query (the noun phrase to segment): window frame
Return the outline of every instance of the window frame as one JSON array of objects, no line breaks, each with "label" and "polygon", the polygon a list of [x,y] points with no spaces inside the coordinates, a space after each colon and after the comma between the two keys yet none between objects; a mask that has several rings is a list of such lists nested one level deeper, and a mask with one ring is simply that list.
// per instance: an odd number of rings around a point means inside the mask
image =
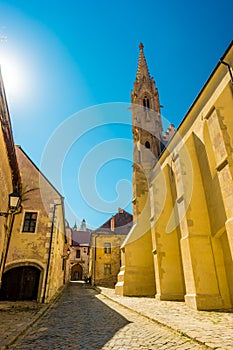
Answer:
[{"label": "window frame", "polygon": [[111,264],[104,264],[104,275],[111,275]]},{"label": "window frame", "polygon": [[[37,229],[38,223],[39,212],[34,210],[25,210],[24,212],[21,228],[21,233],[26,234],[35,234],[37,233]],[[27,220],[26,217],[27,214],[32,214],[30,215],[36,214],[36,219],[34,219],[32,220],[36,222],[35,223],[34,230],[33,231],[29,230],[25,230],[25,221]],[[30,217],[29,223],[30,221],[29,225],[29,229],[31,224],[32,219]]]},{"label": "window frame", "polygon": [[112,246],[111,248],[111,242],[104,242],[104,254],[111,254],[111,250]]}]

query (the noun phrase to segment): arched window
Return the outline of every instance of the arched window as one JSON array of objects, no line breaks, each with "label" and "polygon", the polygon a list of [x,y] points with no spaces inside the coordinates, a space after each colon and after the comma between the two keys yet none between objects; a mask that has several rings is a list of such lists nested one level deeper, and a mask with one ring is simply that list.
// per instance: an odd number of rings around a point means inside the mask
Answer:
[{"label": "arched window", "polygon": [[144,108],[150,108],[150,103],[149,99],[145,94],[145,97],[143,99],[143,104]]},{"label": "arched window", "polygon": [[148,141],[145,142],[145,147],[148,149],[150,149],[150,142]]}]

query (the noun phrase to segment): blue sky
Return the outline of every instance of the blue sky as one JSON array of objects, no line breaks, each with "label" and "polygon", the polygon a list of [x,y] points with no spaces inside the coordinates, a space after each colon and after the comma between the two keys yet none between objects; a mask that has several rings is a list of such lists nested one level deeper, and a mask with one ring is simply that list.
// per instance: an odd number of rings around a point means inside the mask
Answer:
[{"label": "blue sky", "polygon": [[[233,2],[229,0],[220,2],[214,1],[159,1],[145,0],[123,1],[91,0],[87,2],[78,0],[70,1],[0,0],[0,58],[16,144],[20,144],[32,159],[45,173],[63,194],[66,200],[66,216],[71,225],[85,218],[89,226],[95,227],[100,225],[122,206],[131,211],[131,176],[132,154],[130,114],[126,107],[130,100],[130,94],[135,78],[138,55],[138,44],[142,40],[150,72],[154,77],[159,91],[164,117],[178,126],[191,104],[233,37],[232,15],[233,11]],[[99,208],[97,196],[93,203],[89,195],[94,188],[99,197]],[[109,114],[116,114],[115,122],[110,123]],[[77,133],[70,137],[73,127],[77,128]],[[53,144],[54,153],[49,153],[51,144]],[[99,164],[95,164],[95,159],[101,159]],[[67,144],[63,154],[63,142]],[[123,113],[118,119],[117,113]],[[120,154],[115,154],[118,147]],[[90,122],[86,128],[87,119]],[[99,154],[105,154],[104,159]]]}]

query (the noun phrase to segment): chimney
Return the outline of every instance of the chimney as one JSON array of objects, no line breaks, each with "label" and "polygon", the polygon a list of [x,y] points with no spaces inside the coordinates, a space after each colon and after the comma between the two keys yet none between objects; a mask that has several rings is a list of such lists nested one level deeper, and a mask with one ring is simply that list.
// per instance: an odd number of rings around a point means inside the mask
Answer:
[{"label": "chimney", "polygon": [[114,231],[115,226],[115,222],[114,217],[112,217],[110,223],[111,232],[112,231]]}]

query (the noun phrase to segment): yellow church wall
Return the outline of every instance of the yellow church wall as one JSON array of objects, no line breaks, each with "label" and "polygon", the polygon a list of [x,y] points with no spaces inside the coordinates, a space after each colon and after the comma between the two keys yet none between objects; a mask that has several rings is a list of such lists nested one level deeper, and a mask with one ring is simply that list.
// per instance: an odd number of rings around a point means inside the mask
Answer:
[{"label": "yellow church wall", "polygon": [[[211,177],[211,173],[208,167],[206,153],[204,148],[203,150],[203,145],[197,137],[194,137],[198,162],[199,167],[202,178],[202,184],[200,187],[205,195],[206,208],[207,208],[209,214],[208,216],[210,224],[210,233],[209,231],[211,249],[211,253],[213,256],[213,262],[216,273],[216,280],[218,287],[218,292],[222,299],[222,307],[227,307],[226,308],[230,306],[229,295],[229,290],[227,285],[226,272],[226,265],[224,261],[225,252],[221,243],[221,237],[224,232],[224,225],[226,218],[223,202],[220,189],[219,182],[217,181],[216,172],[217,171],[213,172],[213,177]],[[211,151],[210,150],[207,144],[207,152]],[[206,266],[205,261],[203,261],[204,269]],[[197,172],[195,168],[195,176]],[[211,280],[213,284],[213,279],[211,279]],[[194,190],[195,193],[195,187]],[[202,207],[203,210],[203,204]]]},{"label": "yellow church wall", "polygon": [[203,187],[204,189],[208,212],[209,212],[209,219],[210,223],[211,235],[214,236],[220,232],[225,227],[226,215],[224,207],[222,195],[215,162],[214,157],[214,153],[212,147],[207,125],[207,121],[205,121],[203,125],[203,141],[197,138],[196,137],[195,143],[197,151],[200,170],[201,171]]},{"label": "yellow church wall", "polygon": [[231,252],[233,252],[233,238],[231,233],[233,228],[232,219],[233,221],[233,169],[232,146],[233,146],[232,139],[232,114],[233,102],[232,93],[229,92],[229,86],[227,86],[223,93],[216,102],[216,108],[208,118],[207,123],[214,155],[215,165],[220,186],[222,196],[227,219],[226,222],[226,229]]},{"label": "yellow church wall", "polygon": [[155,294],[154,272],[152,256],[152,245],[148,243],[151,241],[151,232],[149,231],[144,233],[141,237],[133,241],[128,244],[124,245],[124,249],[123,258],[124,264],[121,268],[120,277],[118,274],[118,281],[115,287],[116,294],[128,296],[154,296]]},{"label": "yellow church wall", "polygon": [[[220,212],[213,220],[213,214],[219,209],[216,205],[216,199],[219,204],[223,203],[221,196],[218,179],[212,180],[211,172],[208,167],[206,152],[200,153],[206,148],[201,140],[192,132],[189,137],[189,139],[186,134],[186,142],[181,148],[177,147],[178,151],[173,151],[173,158],[176,153],[179,155],[175,158],[174,174],[175,174],[180,222],[182,260],[184,271],[186,292],[185,299],[187,304],[192,307],[200,309],[229,308],[231,305],[228,285],[231,281],[231,277],[230,268],[226,268],[226,259],[221,242],[217,237],[213,243],[212,236],[217,233],[224,224],[225,212],[221,206]],[[158,220],[157,227],[163,220],[163,211]],[[170,155],[162,166],[167,163],[173,161]],[[185,176],[192,177],[192,181],[185,181]],[[160,276],[160,280],[156,282],[157,289],[162,280]],[[215,192],[211,186],[211,181],[217,190]],[[192,176],[187,172],[187,168],[192,171]],[[190,159],[192,167],[188,166],[184,163],[190,163]],[[165,203],[164,207],[168,212],[169,210]],[[169,183],[168,188],[172,188],[172,183]],[[186,148],[186,152],[182,154],[183,148]],[[212,220],[208,220],[211,213]],[[165,195],[168,197],[168,190]],[[166,253],[170,250],[167,247]],[[207,177],[205,182],[202,180]],[[186,158],[188,153],[189,159]],[[213,244],[215,248],[213,251]]]},{"label": "yellow church wall", "polygon": [[232,292],[233,280],[233,267],[231,261],[230,262],[231,257],[226,232],[224,231],[220,237],[215,237],[211,239],[212,246],[214,259],[216,270],[218,281],[219,294],[221,295],[223,302],[223,308],[232,307],[233,296]]},{"label": "yellow church wall", "polygon": [[184,300],[185,289],[183,273],[181,255],[179,242],[180,238],[180,233],[175,223],[176,217],[172,213],[174,206],[175,189],[174,188],[174,175],[170,166],[166,165],[158,174],[152,182],[154,209],[154,216],[152,216],[151,221],[153,220],[154,226],[152,222],[152,236],[156,286],[156,298],[162,300]]},{"label": "yellow church wall", "polygon": [[[149,189],[140,194],[140,174],[134,173],[134,187],[135,197],[133,201],[143,214],[137,216],[135,211],[135,225],[122,247],[125,264],[122,268],[118,278],[119,284],[118,293],[124,295],[143,295],[143,284],[147,281],[153,282],[153,277],[148,274],[142,278],[140,268],[145,271],[144,266],[151,272],[154,267],[156,287],[156,295],[158,299],[174,300],[176,296],[185,296],[185,301],[188,306],[199,310],[226,309],[233,307],[233,166],[233,87],[230,74],[227,67],[219,62],[214,71],[190,108],[171,141],[161,155],[152,171],[148,171],[147,176]],[[231,44],[224,55],[224,60],[233,66],[233,45]],[[149,192],[150,204],[145,204],[145,198]],[[136,258],[141,250],[140,263]],[[137,233],[146,232],[143,238]],[[149,254],[150,249],[151,249],[152,263]],[[173,278],[176,273],[177,279]]]},{"label": "yellow church wall", "polygon": [[152,242],[150,226],[150,217],[149,196],[144,193],[137,200],[137,204],[142,210],[126,239],[122,245],[122,266],[115,289],[116,294],[131,296],[155,296],[155,283],[154,268],[152,250]]},{"label": "yellow church wall", "polygon": [[[232,273],[233,269],[232,262],[232,237],[233,223],[232,216],[233,212],[232,151],[233,124],[232,117],[233,106],[232,91],[232,85],[229,74],[225,66],[219,65],[181,124],[175,136],[159,159],[159,166],[163,168],[168,164],[172,164],[174,158],[177,195],[177,203],[180,219],[182,261],[184,270],[186,293],[185,300],[189,306],[199,309],[232,308]],[[187,157],[182,156],[182,151],[185,147],[191,164],[191,177],[186,170]],[[230,54],[225,59],[232,64],[232,48]],[[163,211],[158,220],[157,227],[163,220]],[[156,284],[158,289],[161,278]],[[186,175],[190,180],[185,179]]]},{"label": "yellow church wall", "polygon": [[[226,231],[224,231],[224,232],[220,238],[221,239],[216,239],[218,246],[215,248],[215,245],[214,248],[216,249],[218,253],[222,251],[222,255],[220,257],[220,254],[216,254],[217,257],[218,255],[221,259],[218,265],[219,267],[220,272],[224,278],[226,273],[226,285],[222,286],[221,294],[225,294],[228,290],[230,294],[231,308],[233,304],[233,270],[232,257],[232,253],[230,250],[229,243]],[[219,246],[221,246],[222,250],[221,251]]]},{"label": "yellow church wall", "polygon": [[[226,281],[225,276],[219,272],[219,277],[217,274],[212,250],[211,233],[209,218],[205,194],[202,181],[202,175],[199,167],[198,154],[199,149],[198,146],[199,139],[192,133],[185,143],[179,150],[173,164],[171,158],[166,160],[173,166],[174,174],[166,161],[163,165],[163,169],[153,181],[158,202],[159,190],[162,182],[157,179],[162,176],[166,178],[166,199],[162,206],[163,210],[157,218],[155,225],[156,256],[155,263],[155,270],[159,275],[156,279],[156,285],[158,297],[164,282],[164,275],[173,292],[175,297],[181,290],[184,295],[186,290],[185,300],[187,304],[192,307],[202,309],[203,307],[210,308],[216,307],[221,308],[224,304],[218,289],[218,278],[222,277],[222,285]],[[171,190],[174,186],[174,181],[176,184],[178,201],[177,205],[179,217],[176,217],[176,206],[171,194]],[[173,223],[176,233],[173,237],[173,241],[169,242],[168,228]],[[180,278],[179,288],[177,281],[174,281],[174,266],[180,267],[176,273]],[[185,289],[182,285],[182,265],[184,270],[185,284]],[[164,252],[161,248],[160,242],[163,235],[164,239]],[[174,296],[168,294],[166,299],[174,301]],[[179,228],[181,232],[181,240],[179,249]],[[227,291],[225,306],[229,305]],[[180,223],[180,227],[175,225],[177,218]],[[160,268],[156,268],[156,264],[163,267],[160,273]],[[180,248],[182,252],[182,263],[181,261]],[[174,218],[170,218],[172,211]],[[172,231],[169,236],[172,238]],[[185,180],[187,176],[190,180]],[[181,299],[182,293],[179,294]],[[166,260],[166,264],[162,262]],[[176,237],[175,244],[174,237]],[[208,306],[206,302],[208,299]]]}]

